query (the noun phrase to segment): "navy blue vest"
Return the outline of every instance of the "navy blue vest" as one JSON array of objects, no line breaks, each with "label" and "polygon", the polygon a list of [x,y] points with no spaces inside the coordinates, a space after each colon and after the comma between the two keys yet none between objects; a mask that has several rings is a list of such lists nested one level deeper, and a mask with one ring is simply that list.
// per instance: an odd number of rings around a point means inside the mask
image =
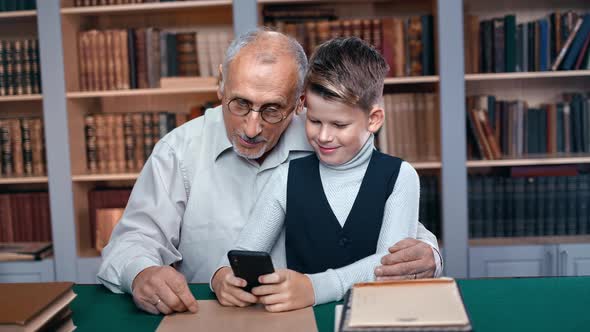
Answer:
[{"label": "navy blue vest", "polygon": [[319,170],[319,159],[314,155],[290,161],[287,191],[287,207],[285,224],[286,230],[286,251],[288,268],[303,273],[319,273],[331,268],[343,267],[375,253],[383,218],[385,203],[392,192],[403,160],[374,151],[352,208],[343,227],[339,223],[330,206],[322,186]]}]

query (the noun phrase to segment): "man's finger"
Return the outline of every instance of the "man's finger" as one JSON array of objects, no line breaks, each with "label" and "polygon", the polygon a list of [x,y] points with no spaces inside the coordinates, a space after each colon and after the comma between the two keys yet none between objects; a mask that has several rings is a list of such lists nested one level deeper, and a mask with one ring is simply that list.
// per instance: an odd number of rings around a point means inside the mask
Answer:
[{"label": "man's finger", "polygon": [[420,254],[420,250],[417,250],[417,248],[410,247],[405,249],[402,251],[397,251],[393,253],[388,254],[382,257],[381,264],[386,265],[392,265],[402,263],[409,262],[417,260],[422,259],[422,255]]},{"label": "man's finger", "polygon": [[409,248],[419,243],[420,243],[420,241],[412,238],[407,238],[399,241],[388,249],[390,253],[393,253],[399,251],[403,249]]},{"label": "man's finger", "polygon": [[404,280],[413,279],[413,275],[411,276],[384,276],[376,277],[376,281],[383,281],[400,280]]},{"label": "man's finger", "polygon": [[173,282],[167,282],[170,288],[176,295],[184,305],[184,307],[191,311],[191,312],[196,313],[198,309],[198,305],[197,302],[189,288],[184,278],[180,278]]},{"label": "man's finger", "polygon": [[419,273],[424,272],[423,262],[420,259],[415,261],[406,262],[390,265],[384,265],[380,266],[375,269],[375,274],[377,277],[382,276],[408,276]]},{"label": "man's finger", "polygon": [[175,312],[163,301],[159,301],[155,306],[155,308],[159,310],[162,314],[167,315],[173,313],[171,312]]},{"label": "man's finger", "polygon": [[138,307],[147,312],[155,315],[159,315],[160,313],[160,311],[151,303],[145,300],[140,300],[136,299],[135,301]]},{"label": "man's finger", "polygon": [[[162,302],[159,303],[164,303],[168,307],[174,311],[179,312],[184,312],[188,310],[188,309],[176,294],[166,285],[166,288],[161,288],[158,292],[158,296]],[[156,306],[158,309],[160,307]]]}]

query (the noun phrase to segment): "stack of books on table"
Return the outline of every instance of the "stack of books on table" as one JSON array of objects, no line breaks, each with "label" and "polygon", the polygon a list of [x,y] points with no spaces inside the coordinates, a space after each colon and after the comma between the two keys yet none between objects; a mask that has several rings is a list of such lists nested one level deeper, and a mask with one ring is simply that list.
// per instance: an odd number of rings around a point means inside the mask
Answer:
[{"label": "stack of books on table", "polygon": [[0,261],[20,261],[41,260],[52,255],[53,251],[53,247],[51,242],[0,242]]},{"label": "stack of books on table", "polygon": [[69,282],[59,282],[57,283],[12,283],[0,284],[0,328],[0,332],[11,331],[19,332],[38,331],[52,331],[67,332],[75,330],[75,326],[72,320],[72,312],[69,307],[76,295],[72,290],[73,283]]}]

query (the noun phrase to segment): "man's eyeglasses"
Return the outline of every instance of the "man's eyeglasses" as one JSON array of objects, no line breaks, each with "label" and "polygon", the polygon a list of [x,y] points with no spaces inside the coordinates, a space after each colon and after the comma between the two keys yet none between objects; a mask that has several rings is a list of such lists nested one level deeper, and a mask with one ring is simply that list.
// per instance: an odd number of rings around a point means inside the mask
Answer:
[{"label": "man's eyeglasses", "polygon": [[[263,106],[256,110],[252,108],[252,103],[244,99],[240,98],[234,98],[228,102],[227,106],[229,111],[233,114],[237,116],[245,116],[250,113],[250,111],[256,112],[260,112],[262,119],[267,122],[271,124],[276,124],[284,120],[289,112],[285,112],[281,109],[274,106]],[[294,109],[298,106],[298,101],[295,105]]]}]

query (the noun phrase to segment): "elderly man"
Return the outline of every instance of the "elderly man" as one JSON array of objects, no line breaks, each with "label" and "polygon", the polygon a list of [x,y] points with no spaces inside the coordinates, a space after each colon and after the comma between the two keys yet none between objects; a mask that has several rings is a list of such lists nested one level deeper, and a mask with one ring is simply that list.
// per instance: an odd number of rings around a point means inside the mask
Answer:
[{"label": "elderly man", "polygon": [[[307,61],[302,48],[296,41],[279,33],[266,31],[255,31],[239,37],[228,48],[220,73],[222,78],[218,93],[222,106],[207,111],[205,115],[178,128],[159,141],[139,176],[124,214],[114,231],[109,244],[103,251],[103,262],[98,275],[99,280],[112,291],[131,293],[136,304],[144,310],[156,314],[197,310],[197,303],[187,286],[187,282],[209,282],[220,259],[232,246],[244,225],[257,197],[272,173],[279,165],[309,154],[313,151],[306,141],[304,130],[302,90]],[[442,268],[435,237],[420,224],[418,240],[406,239],[395,244],[375,272],[378,278],[415,278],[439,276]],[[270,252],[276,267],[286,267],[284,233]],[[245,114],[241,111],[246,105],[250,111]]]}]

